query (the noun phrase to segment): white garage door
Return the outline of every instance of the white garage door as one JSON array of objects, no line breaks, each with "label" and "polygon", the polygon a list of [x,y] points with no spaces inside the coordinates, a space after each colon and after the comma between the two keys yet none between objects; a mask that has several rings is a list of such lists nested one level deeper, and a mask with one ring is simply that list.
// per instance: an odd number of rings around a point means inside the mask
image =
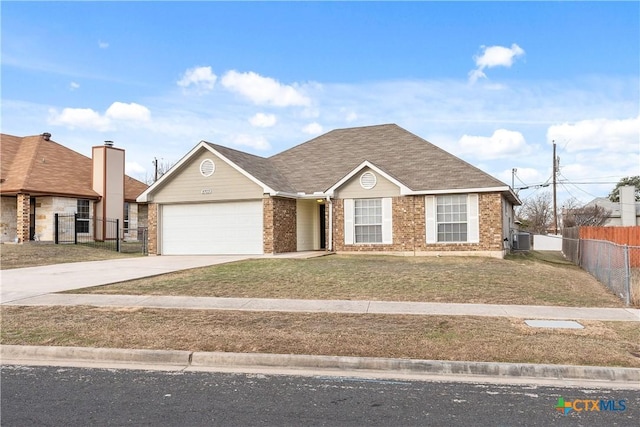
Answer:
[{"label": "white garage door", "polygon": [[250,201],[246,202],[233,202],[175,205],[162,205],[161,231],[162,247],[161,252],[166,255],[242,254],[263,254],[263,228],[262,201]]}]

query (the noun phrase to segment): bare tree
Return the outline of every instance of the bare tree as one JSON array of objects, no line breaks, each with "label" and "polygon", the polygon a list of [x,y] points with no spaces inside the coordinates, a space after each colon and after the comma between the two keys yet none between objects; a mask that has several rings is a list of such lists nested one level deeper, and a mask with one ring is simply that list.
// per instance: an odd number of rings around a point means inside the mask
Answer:
[{"label": "bare tree", "polygon": [[573,207],[571,202],[564,208],[562,218],[564,227],[587,226],[601,226],[605,224],[610,217],[611,211],[603,207],[596,204],[592,205],[587,205],[580,207]]},{"label": "bare tree", "polygon": [[519,209],[516,215],[520,221],[524,230],[537,234],[546,234],[551,225],[553,218],[553,211],[551,194],[547,192],[541,193],[535,197],[527,199]]},{"label": "bare tree", "polygon": [[175,163],[167,161],[160,159],[155,158],[152,162],[154,166],[154,171],[152,176],[145,174],[144,182],[149,185],[153,184],[156,180],[160,178],[173,167]]}]

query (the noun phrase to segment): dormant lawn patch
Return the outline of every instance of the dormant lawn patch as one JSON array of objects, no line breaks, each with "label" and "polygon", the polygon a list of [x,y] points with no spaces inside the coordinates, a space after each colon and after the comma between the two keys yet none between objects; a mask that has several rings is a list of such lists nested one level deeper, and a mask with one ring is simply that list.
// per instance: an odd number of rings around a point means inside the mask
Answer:
[{"label": "dormant lawn patch", "polygon": [[640,328],[633,322],[580,321],[586,327],[580,330],[529,328],[521,319],[431,316],[322,314],[314,313],[229,312],[199,310],[111,309],[84,307],[8,307],[2,307],[1,343],[9,344],[185,350],[383,357],[440,360],[565,364],[584,365],[640,367]]},{"label": "dormant lawn patch", "polygon": [[25,244],[0,244],[0,269],[6,269],[21,268],[66,263],[88,261],[94,261],[123,258],[135,256],[141,256],[141,254],[131,253],[120,253],[110,250],[91,247],[82,245],[43,243],[29,243]]},{"label": "dormant lawn patch", "polygon": [[354,255],[336,255],[307,259],[257,259],[174,273],[161,276],[70,292],[80,293],[225,297],[407,301],[597,307],[623,307],[622,302],[589,274],[565,261],[560,254],[546,254],[513,256],[503,260],[477,257],[409,257]]}]

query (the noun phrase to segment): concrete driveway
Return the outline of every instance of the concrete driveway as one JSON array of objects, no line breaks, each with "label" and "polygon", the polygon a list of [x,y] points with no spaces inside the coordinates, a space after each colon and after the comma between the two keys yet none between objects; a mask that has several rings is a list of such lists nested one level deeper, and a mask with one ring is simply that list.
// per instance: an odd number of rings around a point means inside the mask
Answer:
[{"label": "concrete driveway", "polygon": [[10,302],[50,293],[108,284],[189,269],[243,260],[256,257],[249,255],[222,255],[220,256],[151,256],[99,261],[60,264],[44,266],[4,270],[0,271],[0,303]]}]

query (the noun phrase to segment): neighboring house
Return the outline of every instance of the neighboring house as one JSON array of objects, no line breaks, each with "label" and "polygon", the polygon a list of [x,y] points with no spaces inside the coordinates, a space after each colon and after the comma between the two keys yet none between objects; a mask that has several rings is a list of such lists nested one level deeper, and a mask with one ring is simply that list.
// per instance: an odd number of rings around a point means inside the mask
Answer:
[{"label": "neighboring house", "polygon": [[635,226],[640,225],[640,202],[635,202],[635,187],[631,186],[620,187],[620,202],[611,202],[608,198],[600,197],[589,202],[586,206],[598,206],[604,208],[610,212],[609,217],[603,226]]},{"label": "neighboring house", "polygon": [[109,144],[92,148],[92,159],[84,156],[53,141],[49,133],[34,136],[20,137],[4,134],[0,135],[0,194],[1,198],[0,237],[1,242],[54,241],[54,214],[79,214],[80,232],[99,237],[102,231],[89,229],[97,227],[89,218],[100,218],[119,219],[124,231],[121,237],[136,239],[138,226],[146,226],[146,205],[137,203],[136,198],[147,189],[147,185],[124,174],[124,151]]},{"label": "neighboring house", "polygon": [[149,203],[149,252],[157,254],[254,254],[317,250],[341,252],[370,252],[418,255],[448,253],[504,256],[505,240],[514,226],[513,205],[521,203],[510,187],[473,166],[394,124],[335,130],[271,157],[265,158],[202,141],[138,198],[138,202]]}]

